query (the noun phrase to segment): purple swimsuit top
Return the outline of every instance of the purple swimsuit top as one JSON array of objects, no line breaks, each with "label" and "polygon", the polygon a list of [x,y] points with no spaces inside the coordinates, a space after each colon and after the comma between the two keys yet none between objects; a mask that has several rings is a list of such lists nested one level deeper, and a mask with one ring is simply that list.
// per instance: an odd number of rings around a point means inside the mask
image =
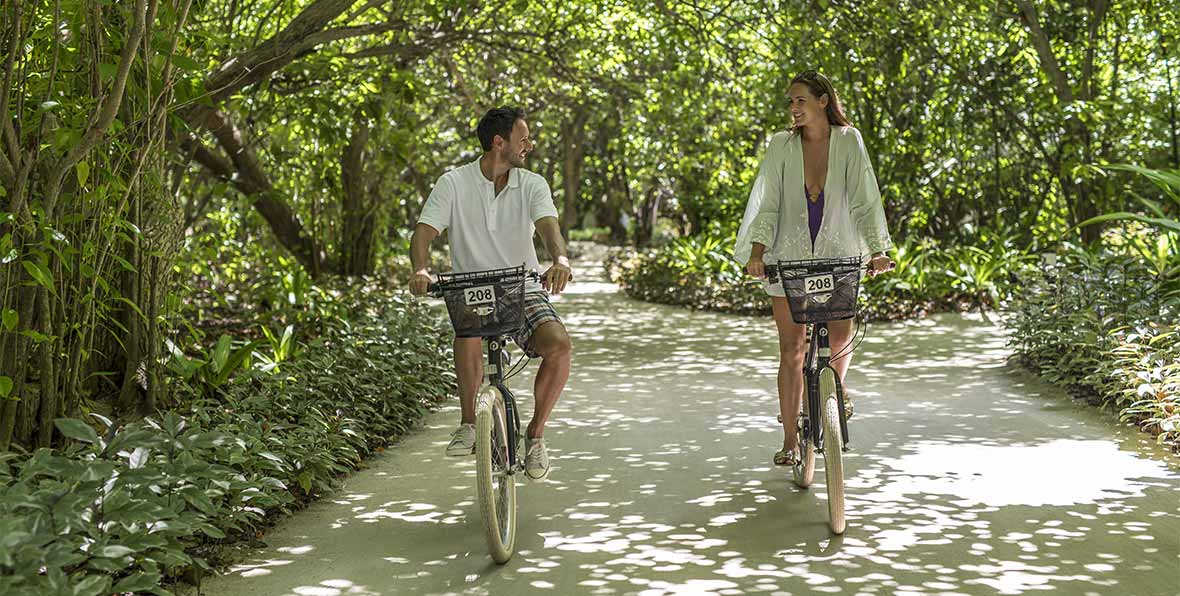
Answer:
[{"label": "purple swimsuit top", "polygon": [[824,201],[825,203],[824,192],[821,190],[818,201],[813,202],[807,197],[808,193],[805,185],[805,202],[807,203],[810,234],[813,248],[821,226],[823,215]]}]

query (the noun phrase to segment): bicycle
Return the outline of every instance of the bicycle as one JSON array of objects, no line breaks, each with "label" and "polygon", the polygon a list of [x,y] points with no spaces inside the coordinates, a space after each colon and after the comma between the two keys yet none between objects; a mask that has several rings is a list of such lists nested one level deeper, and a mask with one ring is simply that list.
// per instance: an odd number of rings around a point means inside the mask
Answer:
[{"label": "bicycle", "polygon": [[505,366],[510,360],[507,348],[508,339],[524,324],[524,286],[526,279],[538,280],[537,273],[525,270],[523,266],[477,272],[439,275],[439,281],[429,286],[428,293],[444,299],[457,337],[481,337],[485,352],[484,379],[476,398],[476,441],[475,445],[477,493],[486,538],[492,559],[499,564],[505,564],[513,555],[516,536],[517,508],[515,486],[516,475],[524,470],[523,444],[524,440],[514,395],[507,385],[507,380],[523,369],[524,356],[505,373]]},{"label": "bicycle", "polygon": [[843,534],[846,527],[842,452],[848,451],[848,432],[843,385],[831,363],[833,359],[826,325],[831,321],[855,318],[861,272],[864,268],[859,257],[782,261],[766,268],[769,283],[781,283],[786,295],[794,322],[807,326],[808,353],[803,366],[805,394],[797,426],[799,457],[792,471],[794,484],[807,489],[813,481],[816,452],[824,456],[831,530],[838,535]]}]

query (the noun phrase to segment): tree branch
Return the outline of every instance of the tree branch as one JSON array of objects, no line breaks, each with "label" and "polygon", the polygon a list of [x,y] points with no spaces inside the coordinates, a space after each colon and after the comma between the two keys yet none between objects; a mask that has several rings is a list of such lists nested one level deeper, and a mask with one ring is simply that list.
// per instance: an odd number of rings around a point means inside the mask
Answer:
[{"label": "tree branch", "polygon": [[20,157],[19,142],[13,128],[12,119],[9,114],[9,103],[12,92],[12,78],[18,50],[23,39],[23,2],[16,2],[12,4],[16,16],[12,21],[12,34],[5,60],[3,84],[0,88],[0,117],[4,118],[2,131],[0,131],[11,162],[19,163]]},{"label": "tree branch", "polygon": [[126,82],[140,42],[146,30],[146,0],[137,0],[133,8],[134,18],[132,27],[125,40],[116,74],[109,90],[98,109],[92,116],[86,131],[81,139],[57,166],[56,177],[61,176],[80,161],[98,142],[113,122],[124,97]]},{"label": "tree branch", "polygon": [[1082,75],[1081,87],[1082,99],[1087,100],[1093,99],[1092,93],[1093,89],[1092,81],[1095,49],[1096,49],[1098,31],[1104,19],[1108,4],[1107,0],[1096,0],[1090,3],[1092,11],[1089,22],[1088,40]]},{"label": "tree branch", "polygon": [[1040,25],[1035,8],[1029,0],[1016,0],[1021,12],[1022,20],[1028,29],[1034,46],[1041,60],[1042,67],[1049,76],[1058,99],[1065,104],[1073,103],[1074,96],[1067,79],[1052,51],[1050,43],[1046,34]]},{"label": "tree branch", "polygon": [[226,115],[212,108],[201,105],[187,115],[197,120],[189,122],[211,132],[228,156],[232,166],[208,151],[202,151],[200,146],[195,147],[194,157],[216,174],[231,179],[238,190],[253,199],[253,205],[267,222],[280,243],[296,257],[313,277],[325,272],[336,272],[336,263],[328,259],[317,242],[306,234],[302,223],[287,203],[274,192],[273,186],[256,158],[243,141],[241,132]]},{"label": "tree branch", "polygon": [[309,47],[306,43],[308,37],[320,32],[353,4],[355,0],[316,0],[292,20],[283,30],[254,49],[229,59],[206,80],[206,87],[210,92],[214,103],[219,103],[245,87],[261,81],[293,61],[301,51]]},{"label": "tree branch", "polygon": [[0,181],[2,181],[5,187],[10,187],[15,184],[16,172],[4,151],[0,151]]}]

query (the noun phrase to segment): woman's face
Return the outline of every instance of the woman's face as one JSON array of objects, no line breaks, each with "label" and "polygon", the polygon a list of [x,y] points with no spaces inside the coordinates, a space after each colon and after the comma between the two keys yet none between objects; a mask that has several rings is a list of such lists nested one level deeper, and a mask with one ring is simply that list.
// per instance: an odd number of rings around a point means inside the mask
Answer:
[{"label": "woman's face", "polygon": [[806,84],[799,82],[792,85],[789,90],[790,108],[794,120],[793,127],[799,127],[816,124],[827,124],[826,107],[829,99],[826,94],[817,98]]}]

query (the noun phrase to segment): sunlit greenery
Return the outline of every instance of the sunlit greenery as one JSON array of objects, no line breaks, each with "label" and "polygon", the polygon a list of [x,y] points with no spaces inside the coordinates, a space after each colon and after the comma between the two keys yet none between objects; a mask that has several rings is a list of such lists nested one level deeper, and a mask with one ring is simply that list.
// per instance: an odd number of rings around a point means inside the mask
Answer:
[{"label": "sunlit greenery", "polygon": [[[1180,14],[1165,2],[755,2],[697,3],[618,0],[488,3],[448,0],[14,0],[0,4],[0,442],[6,494],[44,514],[58,489],[84,504],[102,484],[96,476],[69,484],[78,461],[101,461],[103,474],[125,474],[132,463],[96,444],[87,431],[110,432],[94,413],[136,437],[156,462],[166,429],[218,429],[226,407],[269,412],[289,436],[251,430],[250,457],[202,437],[203,482],[226,481],[211,512],[200,498],[149,501],[190,523],[229,529],[220,504],[239,498],[259,450],[315,468],[265,472],[286,486],[261,509],[315,492],[369,447],[405,430],[450,381],[434,366],[447,358],[435,315],[393,298],[407,279],[408,232],[438,175],[477,156],[473,124],[489,106],[524,106],[538,144],[528,166],[548,178],[568,236],[610,242],[639,251],[614,261],[628,292],[645,299],[723,310],[767,312],[766,298],[729,251],[766,140],[789,123],[784,85],[801,69],[817,68],[832,77],[872,156],[895,241],[898,272],[865,283],[865,305],[872,318],[909,317],[945,309],[1013,310],[1018,348],[1033,365],[1071,386],[1108,371],[1120,380],[1093,386],[1164,437],[1175,383],[1149,380],[1160,409],[1129,378],[1171,374],[1175,320],[1124,314],[1093,329],[1075,324],[1108,282],[1087,273],[1118,262],[1137,285],[1174,283],[1180,272],[1180,125],[1178,121]],[[81,594],[107,592],[195,566],[191,540],[114,544],[84,557],[73,547],[93,526],[3,528],[13,540],[0,545],[0,569],[26,575],[0,591],[17,594],[86,577]],[[1058,345],[1035,324],[1039,316],[1095,349],[1086,363],[1053,361]],[[1058,281],[1034,281],[1044,253],[1062,254]],[[349,395],[368,422],[351,428],[352,410],[331,411],[337,395]],[[1052,308],[1058,292],[1068,288],[1080,301],[1067,317]],[[421,354],[415,367],[376,358],[412,349]],[[342,381],[302,382],[314,371],[347,371]],[[123,478],[128,495],[141,495],[147,479]],[[1178,296],[1170,291],[1149,308],[1173,308]],[[168,484],[181,482],[169,469],[148,467]],[[411,347],[407,336],[425,333],[434,339]],[[329,436],[345,427],[361,436]]]}]

